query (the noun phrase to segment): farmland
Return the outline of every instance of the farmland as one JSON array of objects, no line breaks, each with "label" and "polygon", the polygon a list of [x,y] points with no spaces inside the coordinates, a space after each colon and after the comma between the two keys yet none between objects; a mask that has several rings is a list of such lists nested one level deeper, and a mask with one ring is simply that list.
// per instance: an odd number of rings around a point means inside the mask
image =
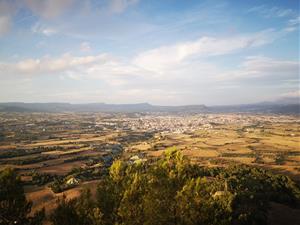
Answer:
[{"label": "farmland", "polygon": [[154,159],[161,157],[166,148],[174,147],[190,159],[192,163],[209,167],[226,167],[233,164],[245,164],[263,168],[281,174],[289,175],[296,181],[300,182],[300,121],[298,116],[235,114],[195,114],[183,115],[159,113],[114,113],[110,114],[106,113],[0,113],[0,168],[12,167],[16,168],[25,184],[26,197],[33,201],[33,211],[46,207],[49,212],[53,208],[57,197],[62,196],[63,193],[69,198],[78,196],[82,187],[95,187],[98,180],[107,173],[107,169],[116,158],[132,163]]}]

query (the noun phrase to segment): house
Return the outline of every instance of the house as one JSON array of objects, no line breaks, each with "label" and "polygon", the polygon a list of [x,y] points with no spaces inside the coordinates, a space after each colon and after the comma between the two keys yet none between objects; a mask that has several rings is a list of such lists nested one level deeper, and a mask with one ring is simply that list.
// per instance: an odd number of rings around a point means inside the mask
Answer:
[{"label": "house", "polygon": [[135,161],[140,159],[141,158],[137,155],[132,156],[129,160],[131,161]]},{"label": "house", "polygon": [[138,164],[144,162],[145,162],[148,160],[144,158],[139,157],[141,156],[135,155],[133,156],[129,159],[129,163],[134,164],[132,163]]},{"label": "house", "polygon": [[66,181],[66,184],[69,185],[78,185],[79,183],[79,182],[76,178],[72,177]]}]

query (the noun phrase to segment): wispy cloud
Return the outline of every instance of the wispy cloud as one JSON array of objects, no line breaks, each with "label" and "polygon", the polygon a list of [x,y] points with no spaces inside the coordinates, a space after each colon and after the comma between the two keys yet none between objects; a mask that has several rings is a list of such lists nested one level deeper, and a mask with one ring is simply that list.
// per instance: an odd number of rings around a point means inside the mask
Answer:
[{"label": "wispy cloud", "polygon": [[278,60],[266,57],[258,56],[252,56],[254,57],[249,57],[241,64],[240,69],[226,72],[219,76],[222,80],[228,80],[240,82],[254,82],[257,84],[265,84],[265,82],[277,84],[281,82],[286,81],[293,80],[291,81],[297,80],[299,72],[299,62],[295,61],[282,60]]},{"label": "wispy cloud", "polygon": [[288,23],[290,26],[296,26],[300,24],[300,16],[297,17],[289,20]]},{"label": "wispy cloud", "polygon": [[291,9],[287,9],[274,6],[272,7],[265,5],[259,5],[261,6],[256,6],[249,9],[248,12],[251,13],[257,13],[262,16],[268,18],[276,17],[279,18],[292,16],[296,13]]},{"label": "wispy cloud", "polygon": [[89,42],[82,42],[80,45],[80,50],[83,52],[90,52],[91,51],[91,47]]},{"label": "wispy cloud", "polygon": [[[81,101],[94,99],[98,101],[117,102],[127,102],[148,101],[160,104],[177,104],[217,102],[223,101],[232,102],[244,102],[244,95],[246,100],[258,99],[263,95],[273,96],[296,89],[298,83],[299,63],[297,57],[296,41],[299,24],[299,16],[294,7],[294,3],[282,4],[289,8],[268,6],[270,2],[265,1],[264,5],[251,8],[245,15],[250,3],[239,3],[240,9],[234,8],[237,4],[229,2],[217,4],[206,1],[200,3],[196,1],[178,2],[170,4],[164,1],[111,0],[0,0],[0,40],[4,50],[0,58],[0,90],[2,99],[9,95],[21,100],[26,90],[28,99],[37,99],[36,94],[43,100],[59,98],[70,101],[75,98]],[[43,85],[47,85],[50,90],[44,90]],[[15,54],[19,54],[17,58],[10,57]],[[31,51],[32,46],[36,46],[35,51]],[[4,34],[13,34],[7,38]]]},{"label": "wispy cloud", "polygon": [[69,54],[65,54],[57,58],[44,57],[39,59],[31,59],[31,58],[16,62],[17,63],[6,63],[4,62],[0,63],[1,73],[0,71],[0,75],[3,79],[7,75],[18,75],[16,74],[23,75],[37,75],[58,74],[61,72],[65,72],[69,70],[75,70],[83,66],[84,66],[96,63],[100,64],[105,62],[109,60],[109,56],[105,54],[92,56],[76,57]]},{"label": "wispy cloud", "polygon": [[[83,14],[90,15],[95,15],[100,14],[104,16],[108,16],[112,14],[120,14],[127,10],[130,7],[138,3],[140,0],[104,0],[99,2],[91,0],[83,0],[85,1],[77,0],[0,0],[0,37],[8,33],[13,25],[14,17],[18,15],[18,13],[22,14],[23,18],[18,18],[18,22],[22,21],[25,19],[35,17],[38,21],[39,27],[34,27],[35,33],[43,34],[49,36],[57,32],[57,29],[53,27],[50,28],[42,26],[43,22],[47,22],[56,21],[60,18],[64,18],[65,15],[71,11],[77,15],[83,16]],[[31,15],[23,15],[25,11]],[[61,21],[62,23],[65,21]]]},{"label": "wispy cloud", "polygon": [[[30,58],[14,63],[0,62],[0,66],[1,70],[0,75],[4,77],[8,74],[31,75],[56,74],[64,74],[71,78],[76,79],[88,78],[91,79],[107,79],[106,81],[114,85],[118,85],[126,83],[126,79],[130,79],[131,76],[145,77],[151,77],[159,80],[166,79],[176,79],[182,77],[184,78],[187,74],[201,74],[205,71],[206,74],[216,75],[217,72],[211,63],[207,63],[206,58],[237,53],[245,49],[259,47],[268,44],[281,37],[285,31],[265,30],[260,32],[244,35],[220,38],[214,37],[201,37],[193,41],[178,43],[173,45],[163,46],[141,52],[134,56],[126,60],[107,54],[82,56],[80,57],[69,54],[64,54],[60,57],[52,58],[48,56],[35,59]],[[282,74],[294,74],[298,63],[290,62],[279,62],[266,58],[249,58],[242,65],[242,69],[237,71],[230,71],[230,77],[235,79],[247,76],[250,77],[260,76],[268,74]],[[91,50],[89,41],[80,43],[80,50],[87,53]],[[292,66],[292,70],[288,72],[289,67]],[[209,82],[210,78],[206,77]]]},{"label": "wispy cloud", "polygon": [[[27,59],[13,63],[0,63],[0,76],[2,81],[8,80],[15,76],[19,75],[18,80],[31,79],[28,85],[38,78],[45,76],[61,79],[65,82],[72,80],[80,83],[85,82],[90,82],[100,85],[99,89],[89,87],[87,90],[82,88],[80,90],[70,89],[66,89],[65,91],[55,90],[54,94],[61,97],[64,101],[72,101],[83,102],[88,99],[90,101],[102,101],[119,103],[122,102],[144,102],[146,101],[158,104],[168,104],[207,103],[205,96],[209,96],[210,102],[215,98],[220,98],[220,94],[223,96],[231,96],[229,100],[236,101],[243,99],[243,96],[236,96],[232,97],[232,92],[246,86],[255,88],[259,88],[267,83],[268,88],[275,87],[285,82],[290,81],[294,84],[293,80],[297,79],[298,73],[299,62],[293,61],[281,60],[258,56],[248,58],[234,69],[224,72],[224,68],[212,62],[208,63],[197,60],[175,65],[173,69],[163,70],[167,76],[153,76],[153,71],[152,73],[127,62],[107,55],[100,55],[80,57],[73,56],[68,53],[57,58],[44,57],[39,59]],[[52,98],[40,90],[43,99],[50,99]]]},{"label": "wispy cloud", "polygon": [[285,93],[281,94],[280,97],[289,98],[299,98],[299,103],[300,101],[300,90],[294,90],[296,91],[292,91]]},{"label": "wispy cloud", "polygon": [[58,32],[55,28],[49,27],[45,25],[42,25],[41,23],[37,23],[33,25],[31,29],[33,33],[41,34],[46,36],[50,36],[58,33]]},{"label": "wispy cloud", "polygon": [[188,59],[198,57],[206,57],[222,55],[234,53],[242,50],[243,49],[257,47],[270,43],[279,36],[280,32],[275,31],[271,29],[269,30],[265,30],[257,33],[245,35],[241,35],[230,37],[221,38],[211,37],[202,37],[194,41],[186,42],[168,46],[164,46],[146,51],[140,54],[134,58],[133,63],[142,68],[160,73],[164,70],[184,62]]}]

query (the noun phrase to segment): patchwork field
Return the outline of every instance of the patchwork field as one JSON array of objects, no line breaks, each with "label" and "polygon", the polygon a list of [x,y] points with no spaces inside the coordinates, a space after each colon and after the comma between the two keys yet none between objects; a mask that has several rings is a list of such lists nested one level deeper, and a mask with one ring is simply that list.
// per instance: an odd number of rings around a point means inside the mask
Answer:
[{"label": "patchwork field", "polygon": [[0,118],[0,169],[7,167],[15,167],[24,181],[28,199],[32,200],[34,211],[46,206],[48,213],[55,205],[56,199],[64,194],[69,198],[77,196],[83,187],[89,187],[95,189],[97,181],[104,175],[114,159],[119,158],[135,163],[137,161],[159,158],[168,147],[176,147],[194,163],[211,167],[218,166],[226,166],[237,163],[246,164],[261,167],[289,175],[300,183],[300,119],[296,116],[232,114],[183,115],[119,114],[87,113],[48,113],[1,113]]},{"label": "patchwork field", "polygon": [[254,125],[249,128],[239,124],[231,125],[214,125],[214,127],[208,130],[202,130],[191,132],[187,134],[164,134],[152,139],[151,144],[152,148],[143,148],[148,144],[134,146],[135,151],[143,152],[152,157],[159,157],[163,152],[166,147],[175,147],[182,150],[183,153],[196,163],[212,166],[222,165],[226,166],[229,163],[238,163],[254,165],[279,171],[290,175],[299,181],[300,169],[300,137],[299,122],[292,123],[263,123],[259,125]]}]

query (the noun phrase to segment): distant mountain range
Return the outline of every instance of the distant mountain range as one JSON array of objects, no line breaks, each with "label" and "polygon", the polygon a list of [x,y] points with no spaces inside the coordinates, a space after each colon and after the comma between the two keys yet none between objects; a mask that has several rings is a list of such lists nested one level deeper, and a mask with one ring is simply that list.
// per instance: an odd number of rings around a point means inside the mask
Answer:
[{"label": "distant mountain range", "polygon": [[0,112],[122,112],[126,113],[135,112],[157,112],[180,113],[270,113],[293,114],[300,114],[300,104],[291,103],[269,102],[260,103],[254,104],[232,105],[214,106],[196,105],[174,106],[164,106],[152,105],[147,103],[131,104],[113,104],[97,103],[81,104],[59,103],[32,103],[12,102],[7,103],[0,103]]},{"label": "distant mountain range", "polygon": [[191,112],[200,112],[207,111],[207,107],[203,105],[174,106],[160,106],[152,105],[147,103],[131,104],[113,104],[97,103],[81,104],[59,103],[28,103],[15,102],[11,103],[0,103],[0,111],[13,112],[63,112],[67,111],[76,112],[182,112],[186,111]]}]

